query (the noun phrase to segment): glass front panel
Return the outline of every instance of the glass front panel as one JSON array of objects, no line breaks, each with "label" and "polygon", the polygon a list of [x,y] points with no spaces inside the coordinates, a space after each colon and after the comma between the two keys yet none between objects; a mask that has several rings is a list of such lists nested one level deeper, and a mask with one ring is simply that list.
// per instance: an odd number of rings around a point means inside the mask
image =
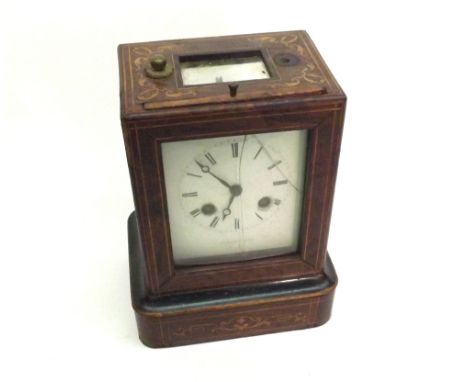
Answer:
[{"label": "glass front panel", "polygon": [[162,143],[162,152],[173,256],[177,266],[238,261],[292,253],[298,250],[303,203],[303,192],[306,160],[307,130],[291,131]]},{"label": "glass front panel", "polygon": [[190,56],[180,57],[180,64],[182,80],[185,86],[228,82],[233,82],[271,78],[260,52],[237,52],[228,54],[204,55]]}]

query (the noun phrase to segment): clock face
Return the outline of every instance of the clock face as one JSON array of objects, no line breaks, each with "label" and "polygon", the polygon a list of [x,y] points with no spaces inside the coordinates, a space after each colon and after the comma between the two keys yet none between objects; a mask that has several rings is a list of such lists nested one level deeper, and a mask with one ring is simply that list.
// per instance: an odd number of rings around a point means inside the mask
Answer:
[{"label": "clock face", "polygon": [[244,260],[292,253],[297,250],[301,223],[307,140],[307,130],[292,131],[170,142],[161,144],[173,255],[176,265],[192,265]]}]

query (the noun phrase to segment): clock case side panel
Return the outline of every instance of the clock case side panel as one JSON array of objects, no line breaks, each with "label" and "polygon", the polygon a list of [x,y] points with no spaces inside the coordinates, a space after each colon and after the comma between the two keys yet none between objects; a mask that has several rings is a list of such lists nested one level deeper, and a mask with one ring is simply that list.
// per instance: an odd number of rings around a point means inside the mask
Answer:
[{"label": "clock case side panel", "polygon": [[170,276],[164,273],[164,269],[169,268],[163,264],[158,264],[159,257],[153,255],[157,249],[153,245],[151,238],[151,233],[148,228],[152,219],[148,216],[147,199],[144,188],[144,178],[145,174],[142,168],[143,159],[138,140],[138,136],[135,122],[129,119],[126,110],[132,96],[132,92],[127,80],[128,73],[126,68],[129,64],[123,57],[124,48],[120,45],[118,49],[119,59],[120,97],[120,115],[122,131],[128,166],[136,215],[138,222],[139,231],[144,259],[141,264],[144,269],[144,278],[143,282],[148,294],[153,295],[159,294],[160,285],[166,281]]},{"label": "clock case side panel", "polygon": [[[215,115],[189,121],[185,118],[167,121],[159,120],[123,121],[129,159],[135,203],[145,260],[149,291],[154,297],[191,291],[221,288],[228,286],[274,282],[296,278],[313,277],[321,272],[326,256],[326,241],[330,218],[332,197],[342,126],[342,116],[344,112],[344,97],[330,101],[298,103],[289,102],[277,107],[240,113]],[[305,204],[310,207],[304,210],[301,253],[238,263],[230,263],[182,268],[176,268],[172,257],[160,144],[171,140],[204,138],[255,133],[278,131],[306,128],[311,130],[307,169]]]},{"label": "clock case side panel", "polygon": [[[161,216],[160,205],[151,207],[149,199],[154,200],[154,198],[149,198],[146,190],[145,183],[146,174],[142,167],[144,162],[145,153],[140,146],[137,131],[134,127],[133,123],[126,123],[122,121],[123,132],[131,183],[137,223],[144,259],[141,265],[144,269],[145,286],[149,294],[155,295],[159,295],[160,288],[171,276],[170,271],[174,266],[164,261],[168,259],[157,255],[166,252],[162,246],[164,242],[164,236],[159,240],[155,240],[152,236],[153,225],[159,221],[158,216]],[[160,195],[157,199],[163,199]]]},{"label": "clock case side panel", "polygon": [[310,226],[303,226],[303,246],[304,260],[316,269],[323,269],[327,254],[327,245],[332,213],[333,200],[340,154],[346,104],[346,99],[344,95],[342,100],[336,109],[329,114],[327,122],[320,127],[311,131],[309,155],[312,157],[308,159],[308,169],[306,181],[308,192],[305,196],[304,205],[308,207],[304,212],[303,221]]}]

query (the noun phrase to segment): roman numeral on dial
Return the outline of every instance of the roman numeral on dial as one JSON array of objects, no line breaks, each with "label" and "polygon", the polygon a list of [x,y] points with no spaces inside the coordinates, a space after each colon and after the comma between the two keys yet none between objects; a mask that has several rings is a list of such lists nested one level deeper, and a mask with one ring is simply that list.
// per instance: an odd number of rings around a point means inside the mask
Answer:
[{"label": "roman numeral on dial", "polygon": [[256,160],[254,159],[258,159],[257,158],[263,149],[263,146],[261,146],[256,153],[253,159]]},{"label": "roman numeral on dial", "polygon": [[220,218],[216,216],[217,217],[214,217],[210,224],[210,227],[216,227],[216,226],[218,223],[220,219]]},{"label": "roman numeral on dial", "polygon": [[238,156],[238,149],[239,145],[238,142],[234,142],[236,143],[231,143],[232,155],[233,158],[237,158]]},{"label": "roman numeral on dial", "polygon": [[201,212],[202,211],[198,208],[193,210],[189,213],[194,217],[198,216]]},{"label": "roman numeral on dial", "polygon": [[188,193],[184,193],[183,192],[182,197],[196,197],[198,196],[198,192],[190,192]]},{"label": "roman numeral on dial", "polygon": [[288,180],[280,180],[278,181],[273,181],[273,186],[275,186],[284,185],[288,183]]},{"label": "roman numeral on dial", "polygon": [[275,162],[267,168],[269,169],[267,170],[270,170],[277,166],[278,165],[282,163],[282,162],[283,161],[279,160]]},{"label": "roman numeral on dial", "polygon": [[206,152],[205,156],[209,162],[213,165],[215,165],[217,163],[213,156],[211,155],[213,154],[207,153]]},{"label": "roman numeral on dial", "polygon": [[191,173],[185,173],[188,175],[194,177],[202,178],[202,176],[200,175],[195,174]]},{"label": "roman numeral on dial", "polygon": [[240,222],[238,218],[235,218],[234,222],[234,226],[235,230],[238,230],[240,227]]}]

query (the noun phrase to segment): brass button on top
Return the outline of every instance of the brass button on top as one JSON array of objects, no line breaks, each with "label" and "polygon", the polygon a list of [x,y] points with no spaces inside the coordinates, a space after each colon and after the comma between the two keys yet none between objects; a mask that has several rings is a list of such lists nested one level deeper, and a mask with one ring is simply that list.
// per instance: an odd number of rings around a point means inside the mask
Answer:
[{"label": "brass button on top", "polygon": [[159,56],[159,55],[154,57],[150,60],[150,64],[153,70],[158,71],[163,71],[167,63],[166,58],[163,56]]},{"label": "brass button on top", "polygon": [[145,70],[147,76],[154,79],[164,78],[169,76],[172,74],[173,68],[171,64],[167,60],[165,56],[160,54],[157,54],[150,58],[149,63]]}]

